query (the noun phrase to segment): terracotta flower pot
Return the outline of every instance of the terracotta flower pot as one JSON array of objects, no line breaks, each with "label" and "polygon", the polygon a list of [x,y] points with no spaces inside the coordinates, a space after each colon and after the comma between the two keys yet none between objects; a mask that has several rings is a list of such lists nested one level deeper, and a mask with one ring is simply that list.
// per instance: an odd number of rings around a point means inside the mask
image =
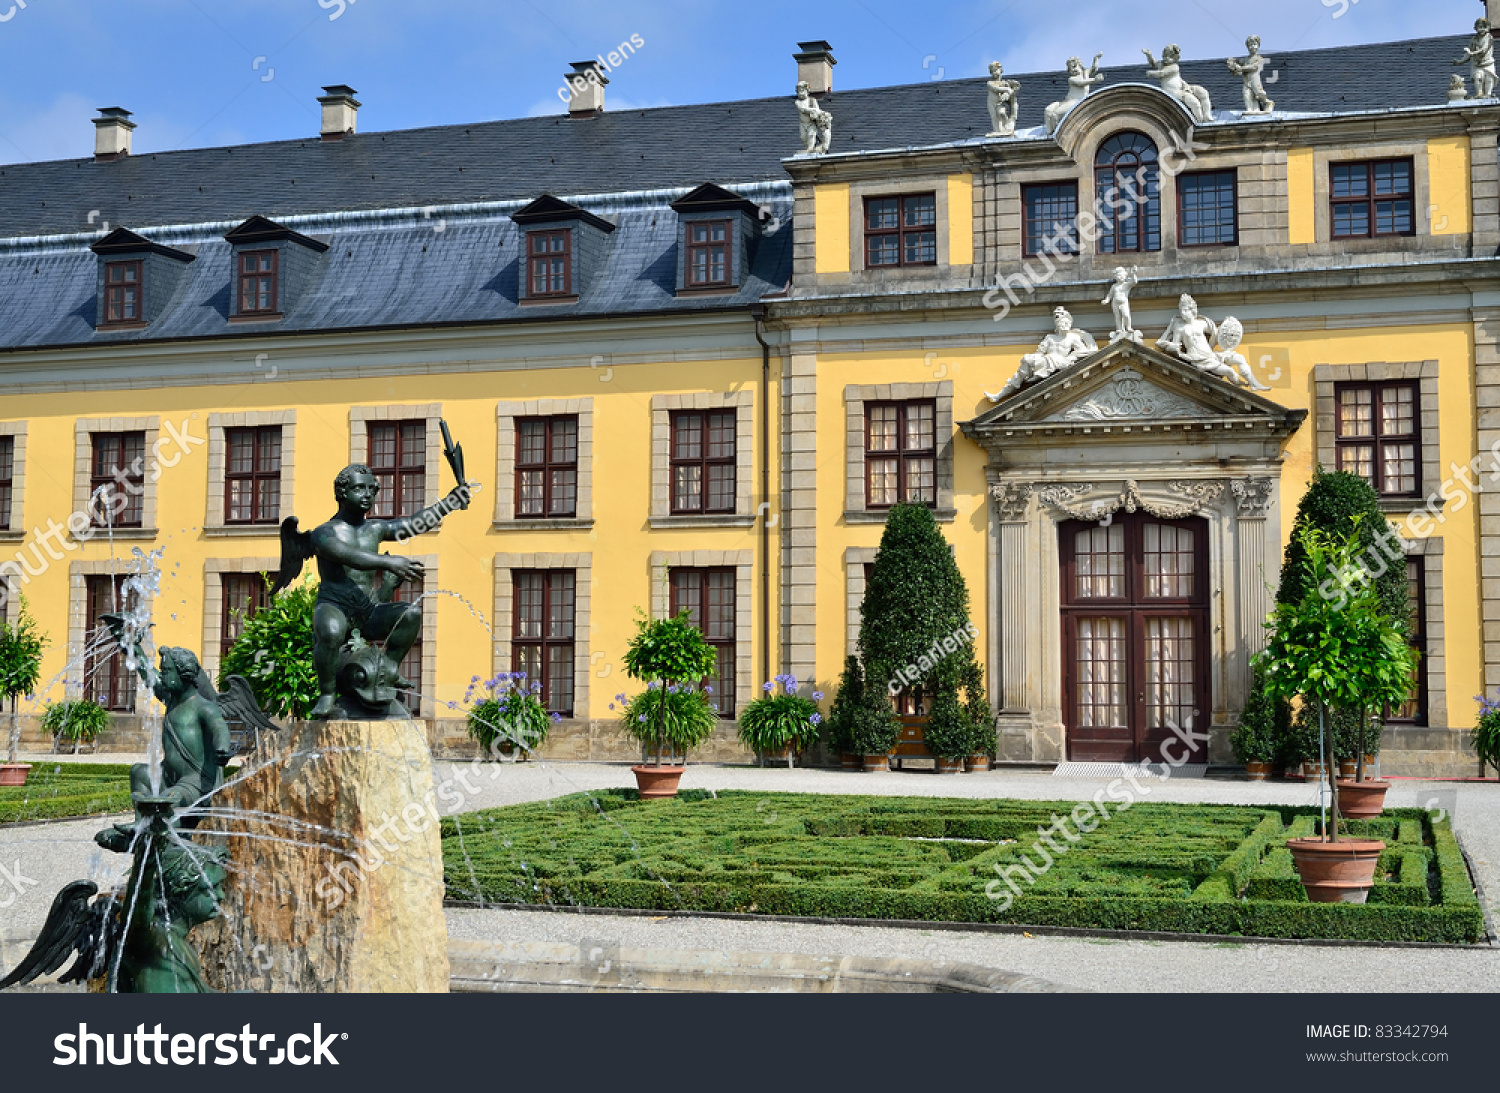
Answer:
[{"label": "terracotta flower pot", "polygon": [[789,746],[784,746],[777,749],[765,749],[761,751],[763,766],[788,766]]},{"label": "terracotta flower pot", "polygon": [[862,757],[854,753],[841,753],[840,758],[840,765],[842,770],[859,771],[862,767]]},{"label": "terracotta flower pot", "polygon": [[963,773],[965,769],[965,762],[963,758],[952,759],[939,756],[936,760],[936,774],[954,774]]},{"label": "terracotta flower pot", "polygon": [[984,752],[979,752],[969,755],[965,761],[967,770],[971,772],[982,772],[990,769],[990,756]]},{"label": "terracotta flower pot", "polygon": [[1325,764],[1321,762],[1305,760],[1302,764],[1302,779],[1307,782],[1319,782],[1326,779],[1326,769]]},{"label": "terracotta flower pot", "polygon": [[684,767],[638,765],[631,768],[636,778],[639,794],[642,799],[670,798],[676,796],[680,779],[684,772]]},{"label": "terracotta flower pot", "polygon": [[1338,775],[1341,780],[1354,780],[1357,770],[1357,765],[1355,761],[1349,760],[1340,760],[1338,764]]},{"label": "terracotta flower pot", "polygon": [[1272,764],[1265,762],[1246,762],[1246,768],[1249,780],[1255,782],[1265,781],[1269,778]]},{"label": "terracotta flower pot", "polygon": [[1338,785],[1340,813],[1347,819],[1367,819],[1377,817],[1383,812],[1383,801],[1389,786],[1389,782],[1368,780],[1363,782],[1340,779]]},{"label": "terracotta flower pot", "polygon": [[1380,840],[1347,840],[1330,843],[1317,838],[1289,839],[1286,845],[1293,855],[1299,876],[1310,900],[1321,903],[1365,903],[1374,878],[1380,855],[1387,845]]},{"label": "terracotta flower pot", "polygon": [[889,772],[889,755],[885,754],[863,755],[863,771],[868,772]]},{"label": "terracotta flower pot", "polygon": [[0,786],[23,786],[26,782],[31,768],[29,764],[0,764]]}]

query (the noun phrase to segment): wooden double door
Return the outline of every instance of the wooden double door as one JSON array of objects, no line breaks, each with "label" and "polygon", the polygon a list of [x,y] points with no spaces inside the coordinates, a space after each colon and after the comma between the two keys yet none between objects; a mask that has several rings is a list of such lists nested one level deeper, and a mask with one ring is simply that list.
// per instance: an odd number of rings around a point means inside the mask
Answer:
[{"label": "wooden double door", "polygon": [[[1060,525],[1064,701],[1068,758],[1073,761],[1156,762],[1180,760],[1189,749],[1188,762],[1206,762],[1206,746],[1186,739],[1188,729],[1205,733],[1211,703],[1208,688],[1208,527],[1203,519],[1162,520],[1145,513],[1118,514],[1104,523],[1073,521]],[[1172,740],[1180,741],[1163,752],[1162,745]]]}]

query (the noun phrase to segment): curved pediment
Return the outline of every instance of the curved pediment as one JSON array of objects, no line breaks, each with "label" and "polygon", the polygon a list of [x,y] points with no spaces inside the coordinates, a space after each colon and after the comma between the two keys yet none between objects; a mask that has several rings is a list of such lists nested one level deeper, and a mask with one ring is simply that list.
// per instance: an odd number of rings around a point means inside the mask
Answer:
[{"label": "curved pediment", "polygon": [[1053,137],[1071,158],[1077,160],[1089,136],[1098,136],[1101,125],[1117,120],[1126,120],[1136,125],[1146,123],[1147,128],[1156,130],[1152,137],[1191,129],[1195,121],[1183,104],[1157,87],[1147,83],[1125,83],[1106,87],[1087,96],[1064,117]]}]

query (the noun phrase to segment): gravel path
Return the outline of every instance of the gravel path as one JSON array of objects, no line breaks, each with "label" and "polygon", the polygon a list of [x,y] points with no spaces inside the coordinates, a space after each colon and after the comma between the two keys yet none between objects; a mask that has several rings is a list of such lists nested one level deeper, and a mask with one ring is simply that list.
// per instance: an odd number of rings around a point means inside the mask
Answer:
[{"label": "gravel path", "polygon": [[[983,933],[693,918],[650,918],[533,911],[449,909],[449,927],[453,938],[576,942],[601,940],[629,946],[860,955],[972,963],[1045,978],[1064,985],[1099,991],[1205,991],[1500,992],[1500,947],[1463,950],[1260,944],[1124,941]],[[864,774],[850,772],[703,765],[688,767],[683,788],[1068,801],[1091,798],[1102,782],[1010,770],[948,777],[915,773]],[[0,866],[25,878],[20,893],[0,874],[0,967],[12,966],[39,930],[54,894],[66,882],[87,876],[103,885],[114,879],[123,859],[97,850],[91,836],[105,824],[94,820],[0,828]],[[627,765],[578,763],[470,764],[437,763],[436,781],[451,783],[445,811],[471,811],[632,784]],[[1450,812],[1485,893],[1492,921],[1500,916],[1500,784],[1397,781],[1386,798],[1391,807],[1441,807]],[[1146,801],[1237,804],[1316,803],[1315,787],[1293,784],[1181,779],[1147,783]],[[136,757],[110,756],[117,763]]]}]

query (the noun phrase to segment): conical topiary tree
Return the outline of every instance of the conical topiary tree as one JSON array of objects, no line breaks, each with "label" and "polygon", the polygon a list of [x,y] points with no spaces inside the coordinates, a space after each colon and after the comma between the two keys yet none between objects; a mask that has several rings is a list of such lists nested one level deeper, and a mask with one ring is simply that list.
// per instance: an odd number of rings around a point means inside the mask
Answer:
[{"label": "conical topiary tree", "polygon": [[[19,744],[18,702],[20,697],[34,690],[39,680],[42,653],[48,641],[29,612],[25,598],[20,596],[18,616],[15,624],[8,624],[0,614],[0,694],[9,704],[9,721],[7,763],[15,763]],[[4,602],[0,597],[0,613]]]},{"label": "conical topiary tree", "polygon": [[845,665],[824,731],[826,744],[830,751],[836,755],[854,752],[853,734],[858,708],[862,700],[864,685],[864,677],[858,658],[850,654],[846,659]]}]

